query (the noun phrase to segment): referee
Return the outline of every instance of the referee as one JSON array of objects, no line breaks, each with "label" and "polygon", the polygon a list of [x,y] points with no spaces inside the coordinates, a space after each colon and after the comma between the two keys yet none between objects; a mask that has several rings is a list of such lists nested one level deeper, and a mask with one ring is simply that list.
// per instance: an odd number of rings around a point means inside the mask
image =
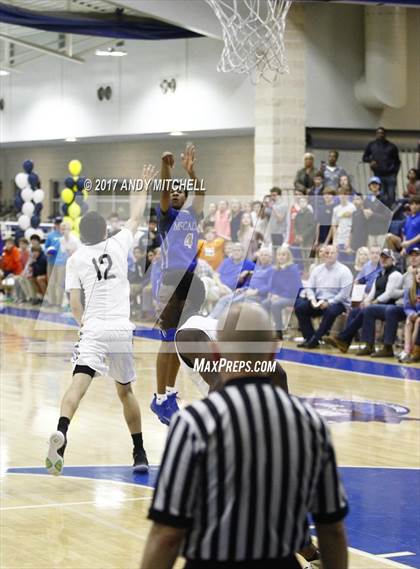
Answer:
[{"label": "referee", "polygon": [[[172,421],[149,516],[153,523],[146,545],[141,569],[169,569],[173,567],[182,545],[182,554],[188,560],[184,569],[300,569],[295,554],[310,543],[307,516],[311,514],[315,524],[324,569],[347,569],[347,546],[343,520],[348,510],[347,499],[339,479],[330,434],[322,418],[309,406],[272,385],[271,380],[255,372],[229,372],[221,370],[224,387],[184,409]],[[265,311],[255,303],[237,304],[231,308],[218,335],[219,357],[232,363],[245,360],[255,363],[273,359],[276,348],[275,335]],[[253,353],[248,353],[256,344],[259,348]]]}]

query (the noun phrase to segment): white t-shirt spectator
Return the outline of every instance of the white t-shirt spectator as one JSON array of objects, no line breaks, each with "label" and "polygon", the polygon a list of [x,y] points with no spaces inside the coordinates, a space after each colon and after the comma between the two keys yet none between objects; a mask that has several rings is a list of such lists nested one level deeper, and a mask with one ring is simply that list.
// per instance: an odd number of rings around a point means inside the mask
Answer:
[{"label": "white t-shirt spectator", "polygon": [[348,203],[345,205],[340,204],[333,208],[332,222],[332,226],[337,226],[337,228],[334,240],[334,245],[348,245],[349,243],[352,225],[352,217],[354,212],[356,208],[352,203]]}]

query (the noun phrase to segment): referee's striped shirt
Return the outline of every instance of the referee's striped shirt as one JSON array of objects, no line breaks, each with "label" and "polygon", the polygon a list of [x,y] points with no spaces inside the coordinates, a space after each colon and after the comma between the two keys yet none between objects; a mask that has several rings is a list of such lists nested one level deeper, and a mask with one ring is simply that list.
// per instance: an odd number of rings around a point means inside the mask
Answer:
[{"label": "referee's striped shirt", "polygon": [[188,530],[182,553],[189,560],[200,561],[224,562],[234,563],[239,561],[286,559],[309,543],[307,513],[311,513],[315,522],[330,523],[341,520],[348,512],[347,499],[338,476],[334,451],[328,429],[320,416],[308,405],[272,386],[270,380],[261,377],[235,379],[228,382],[224,388],[185,408],[172,421],[150,512],[149,518],[159,523]]}]

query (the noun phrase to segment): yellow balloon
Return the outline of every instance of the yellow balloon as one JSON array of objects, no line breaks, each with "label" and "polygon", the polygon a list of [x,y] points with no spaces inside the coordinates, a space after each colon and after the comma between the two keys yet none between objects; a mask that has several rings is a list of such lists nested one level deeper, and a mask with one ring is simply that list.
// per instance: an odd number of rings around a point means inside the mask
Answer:
[{"label": "yellow balloon", "polygon": [[78,185],[74,185],[72,189],[74,193],[76,193],[78,189],[77,186]]},{"label": "yellow balloon", "polygon": [[89,196],[89,192],[88,191],[84,189],[83,191],[82,189],[82,193],[84,200],[87,200]]},{"label": "yellow balloon", "polygon": [[79,232],[79,229],[81,218],[80,216],[74,219],[73,227],[73,231],[75,231]]},{"label": "yellow balloon", "polygon": [[70,227],[71,228],[73,228],[73,220],[72,218],[68,216],[64,216],[63,221],[63,222],[67,223]]},{"label": "yellow balloon", "polygon": [[68,211],[68,215],[74,220],[78,217],[79,217],[81,213],[81,209],[79,205],[75,202],[74,202],[69,206]]},{"label": "yellow balloon", "polygon": [[74,176],[78,176],[80,173],[82,169],[82,165],[80,161],[76,159],[74,159],[70,161],[68,165],[69,172]]},{"label": "yellow balloon", "polygon": [[61,198],[65,204],[71,204],[71,203],[74,199],[74,194],[72,190],[68,188],[66,188],[62,190],[61,194]]}]

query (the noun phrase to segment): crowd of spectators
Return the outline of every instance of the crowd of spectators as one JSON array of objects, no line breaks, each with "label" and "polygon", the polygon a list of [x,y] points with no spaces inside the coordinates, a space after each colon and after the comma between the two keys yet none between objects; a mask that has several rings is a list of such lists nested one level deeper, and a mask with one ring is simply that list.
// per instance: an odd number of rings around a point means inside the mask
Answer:
[{"label": "crowd of spectators", "polygon": [[[206,296],[203,313],[218,317],[228,304],[245,300],[259,302],[272,316],[281,339],[293,313],[303,338],[299,345],[308,349],[316,349],[324,342],[344,352],[348,351],[353,340],[357,339],[364,344],[357,354],[387,357],[393,356],[399,328],[404,336],[404,347],[399,356],[402,362],[419,361],[420,338],[419,323],[420,182],[416,168],[409,171],[406,190],[399,201],[395,196],[396,175],[399,167],[398,148],[386,139],[385,130],[379,127],[375,140],[368,144],[363,156],[373,170],[366,189],[354,189],[349,174],[339,164],[339,152],[332,149],[328,154],[328,159],[317,167],[312,153],[305,154],[303,168],[296,173],[294,190],[286,192],[275,186],[261,200],[241,201],[236,198],[209,203],[199,223],[201,235],[198,245],[197,274],[205,284]],[[68,258],[81,244],[61,219],[57,219],[43,246],[35,234],[30,241],[6,239],[0,263],[0,281],[5,299],[66,309],[68,303],[64,290],[65,265]],[[133,319],[154,320],[161,268],[160,241],[155,214],[151,211],[147,228],[140,233],[128,261]],[[111,214],[108,220],[110,236],[118,231],[123,223],[117,214]],[[379,338],[383,338],[383,348],[375,350]],[[385,324],[382,331],[375,325],[378,320]]]}]

